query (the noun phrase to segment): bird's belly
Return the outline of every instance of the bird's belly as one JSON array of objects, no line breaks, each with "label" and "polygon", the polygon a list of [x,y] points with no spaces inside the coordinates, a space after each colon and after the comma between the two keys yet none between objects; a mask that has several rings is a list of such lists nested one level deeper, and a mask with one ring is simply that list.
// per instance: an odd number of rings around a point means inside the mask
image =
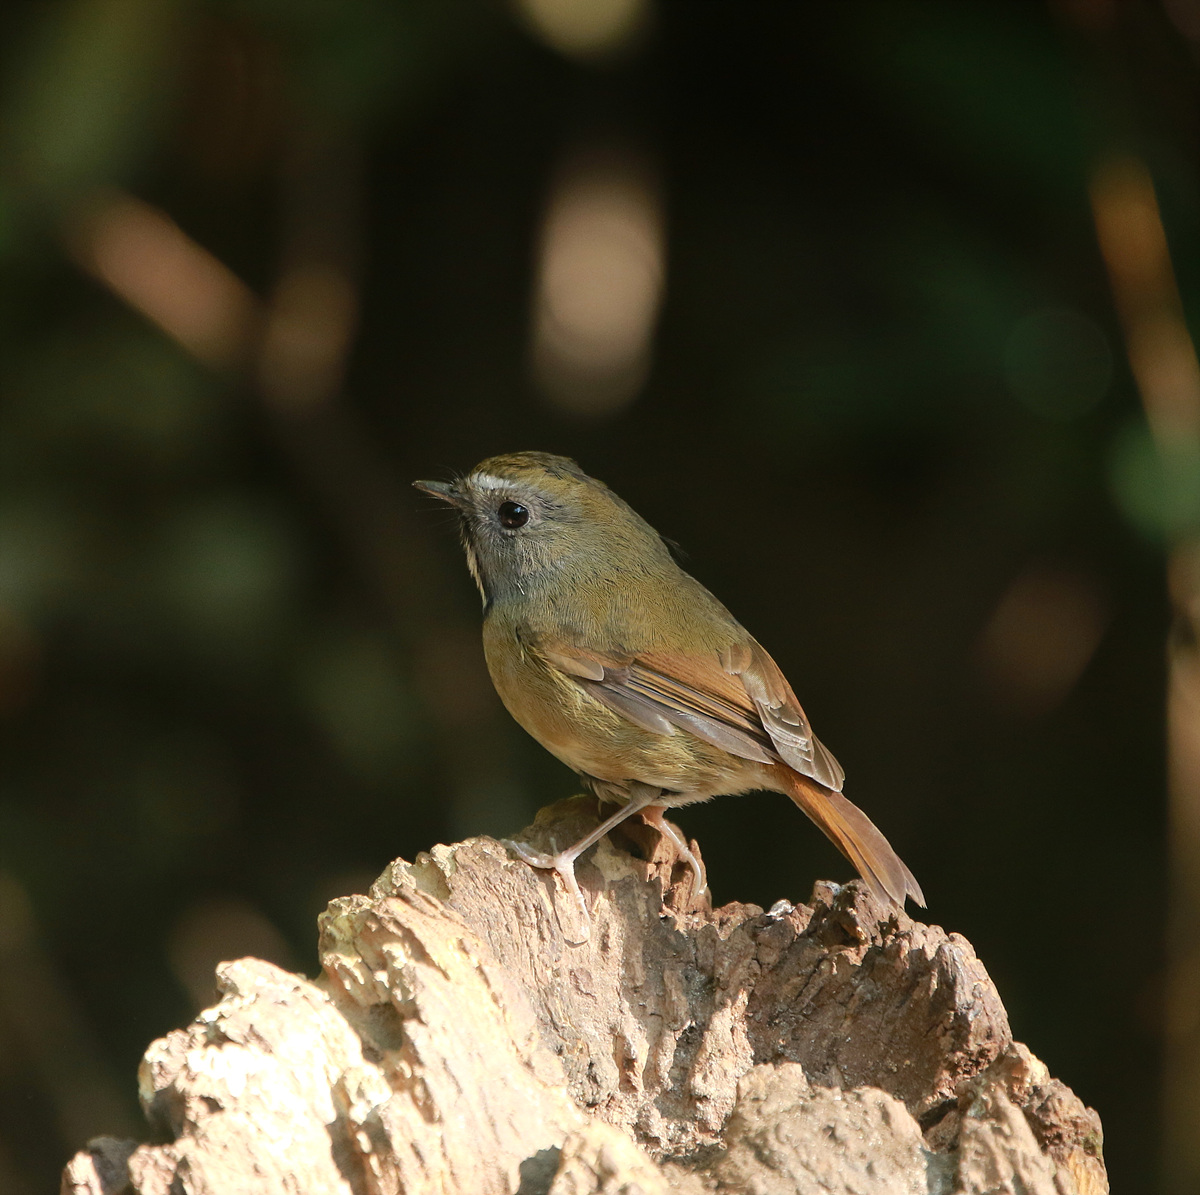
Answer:
[{"label": "bird's belly", "polygon": [[670,790],[694,800],[761,787],[760,766],[733,756],[682,731],[667,735],[655,734],[627,720],[587,693],[584,686],[528,656],[521,659],[511,652],[487,650],[487,662],[496,690],[513,718],[550,753],[578,773],[618,785],[632,781]]}]

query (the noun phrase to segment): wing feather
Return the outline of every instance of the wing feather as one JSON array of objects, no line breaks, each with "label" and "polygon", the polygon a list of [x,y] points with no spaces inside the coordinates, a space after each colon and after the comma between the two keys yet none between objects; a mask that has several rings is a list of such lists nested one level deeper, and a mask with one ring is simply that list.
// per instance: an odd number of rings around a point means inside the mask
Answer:
[{"label": "wing feather", "polygon": [[543,658],[562,672],[575,677],[595,681],[603,681],[605,677],[605,666],[599,659],[580,653],[540,646],[539,651]]},{"label": "wing feather", "polygon": [[736,650],[722,653],[722,667],[731,675],[738,676],[757,709],[763,724],[784,762],[835,791],[840,791],[844,782],[844,771],[833,756],[813,734],[806,715],[781,670],[762,646],[752,640],[746,644],[738,644]]},{"label": "wing feather", "polygon": [[667,715],[653,700],[615,684],[588,682],[585,686],[589,692],[609,708],[645,730],[662,735],[674,735],[675,728]]},{"label": "wing feather", "polygon": [[756,641],[738,642],[711,656],[660,651],[621,656],[599,653],[560,642],[535,644],[534,648],[549,665],[572,677],[604,705],[651,733],[670,734],[679,729],[741,758],[770,765],[782,762],[831,789],[840,790],[845,776],[836,760],[812,733],[808,720],[778,666]]}]

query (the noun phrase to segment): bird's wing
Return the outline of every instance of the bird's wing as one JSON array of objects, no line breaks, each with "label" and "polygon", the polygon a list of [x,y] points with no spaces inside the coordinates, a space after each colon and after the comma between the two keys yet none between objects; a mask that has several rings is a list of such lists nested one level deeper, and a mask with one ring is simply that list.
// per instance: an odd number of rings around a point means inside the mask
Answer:
[{"label": "bird's wing", "polygon": [[601,653],[569,643],[541,641],[532,646],[548,665],[572,677],[594,697],[644,729],[665,735],[681,729],[738,757],[766,764],[785,763],[829,788],[840,791],[845,776],[840,765],[812,733],[809,722],[783,674],[767,652],[751,639],[715,653],[651,651],[625,655]]},{"label": "bird's wing", "polygon": [[844,771],[833,756],[813,734],[808,719],[787,680],[771,656],[753,639],[725,648],[718,657],[723,673],[739,679],[780,756],[791,767],[835,791],[840,791],[844,781]]}]

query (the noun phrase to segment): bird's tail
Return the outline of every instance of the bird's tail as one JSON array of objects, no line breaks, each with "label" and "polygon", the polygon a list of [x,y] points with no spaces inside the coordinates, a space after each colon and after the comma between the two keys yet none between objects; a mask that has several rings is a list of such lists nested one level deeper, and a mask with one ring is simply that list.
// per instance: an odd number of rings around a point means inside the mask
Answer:
[{"label": "bird's tail", "polygon": [[879,830],[861,810],[842,795],[784,766],[778,770],[786,775],[783,789],[809,818],[817,825],[855,867],[876,897],[902,910],[907,896],[924,908],[925,901],[919,884]]}]

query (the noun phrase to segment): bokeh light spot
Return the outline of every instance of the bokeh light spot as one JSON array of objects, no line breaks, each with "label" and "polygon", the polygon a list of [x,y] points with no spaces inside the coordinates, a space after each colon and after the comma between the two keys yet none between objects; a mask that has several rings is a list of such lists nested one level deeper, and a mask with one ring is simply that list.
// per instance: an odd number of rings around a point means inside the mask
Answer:
[{"label": "bokeh light spot", "polygon": [[646,26],[649,10],[648,0],[517,0],[518,10],[538,36],[549,45],[564,54],[587,58],[603,56],[625,48],[633,42]]},{"label": "bokeh light spot", "polygon": [[1031,565],[1012,581],[999,600],[978,643],[977,657],[983,676],[999,705],[1014,713],[1031,717],[1049,713],[1063,701],[1079,679],[1098,646],[1110,619],[1109,601],[1098,579],[1084,571],[1047,565]]},{"label": "bokeh light spot", "polygon": [[541,236],[533,334],[533,361],[536,378],[547,397],[556,405],[578,413],[606,414],[621,408],[634,398],[649,369],[651,341],[663,290],[664,256],[662,214],[650,172],[631,155],[611,156],[582,162],[567,169],[551,194]]},{"label": "bokeh light spot", "polygon": [[227,896],[199,900],[181,914],[169,934],[167,942],[168,961],[176,978],[189,995],[196,1010],[216,1003],[215,968],[221,962],[250,957],[266,960],[289,970],[295,970],[293,954],[282,934],[263,913],[244,899]]},{"label": "bokeh light spot", "polygon": [[304,406],[330,399],[340,385],[343,363],[353,328],[357,302],[352,282],[340,270],[304,265],[287,272],[281,280],[266,321],[260,364],[260,377],[266,396],[283,407]]}]

